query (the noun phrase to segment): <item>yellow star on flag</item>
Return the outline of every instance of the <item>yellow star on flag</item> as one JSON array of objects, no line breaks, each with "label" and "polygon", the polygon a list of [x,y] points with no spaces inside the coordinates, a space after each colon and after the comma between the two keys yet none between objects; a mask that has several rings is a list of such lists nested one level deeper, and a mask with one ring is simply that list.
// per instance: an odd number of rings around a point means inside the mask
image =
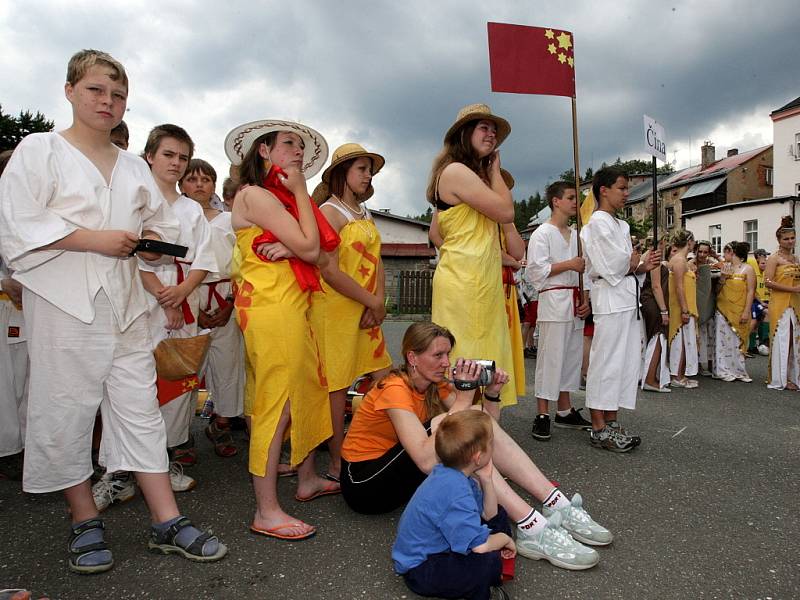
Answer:
[{"label": "yellow star on flag", "polygon": [[559,53],[558,57],[558,61],[563,64],[564,63],[566,62],[567,58],[565,54],[561,53]]},{"label": "yellow star on flag", "polygon": [[556,54],[557,51],[556,48],[555,44],[552,43],[548,45],[548,52],[552,54]]},{"label": "yellow star on flag", "polygon": [[574,61],[573,57],[569,57],[568,56],[567,61],[570,67],[574,67]]},{"label": "yellow star on flag", "polygon": [[568,50],[572,45],[571,41],[570,36],[563,32],[556,38],[559,43],[559,47]]},{"label": "yellow star on flag", "polygon": [[545,32],[545,37],[548,39],[554,39],[554,33],[552,29],[547,29]]}]

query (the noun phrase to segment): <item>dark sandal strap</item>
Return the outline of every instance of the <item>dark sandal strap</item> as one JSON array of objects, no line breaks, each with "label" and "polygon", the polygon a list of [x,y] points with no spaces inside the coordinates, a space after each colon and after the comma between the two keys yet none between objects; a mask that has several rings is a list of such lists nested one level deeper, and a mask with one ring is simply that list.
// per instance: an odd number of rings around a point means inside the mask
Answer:
[{"label": "dark sandal strap", "polygon": [[103,540],[89,544],[76,546],[75,543],[80,541],[80,538],[85,534],[96,529],[105,530],[104,522],[100,519],[94,519],[81,524],[77,527],[72,527],[68,545],[68,549],[72,554],[81,555],[87,554],[91,552],[108,549],[107,543]]},{"label": "dark sandal strap", "polygon": [[203,550],[205,543],[211,539],[213,539],[217,536],[213,536],[207,532],[203,532],[188,546],[183,549],[193,555],[199,556],[203,556]]}]

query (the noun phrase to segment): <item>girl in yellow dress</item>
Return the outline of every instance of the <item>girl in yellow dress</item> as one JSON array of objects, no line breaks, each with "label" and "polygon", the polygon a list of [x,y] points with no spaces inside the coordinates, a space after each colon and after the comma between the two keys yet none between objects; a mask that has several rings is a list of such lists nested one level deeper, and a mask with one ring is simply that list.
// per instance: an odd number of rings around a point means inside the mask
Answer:
[{"label": "girl in yellow dress", "polygon": [[675,232],[671,237],[670,242],[674,252],[669,261],[669,328],[668,332],[669,348],[669,365],[672,378],[671,383],[672,387],[694,388],[698,387],[698,381],[687,377],[696,375],[698,371],[697,326],[698,317],[695,266],[688,262],[689,242],[692,238],[690,233],[682,229]]},{"label": "girl in yellow dress", "polygon": [[308,314],[313,290],[320,290],[318,263],[321,248],[330,252],[339,239],[309,197],[305,180],[320,169],[327,155],[327,143],[316,131],[298,123],[268,120],[241,125],[228,134],[225,144],[227,156],[239,167],[239,180],[243,187],[236,196],[231,221],[236,234],[237,291],[234,310],[245,340],[247,377],[244,411],[251,423],[249,464],[257,505],[251,532],[288,540],[303,539],[315,534],[316,528],[290,516],[280,506],[277,496],[278,464],[282,442],[288,431],[291,442],[291,463],[298,466],[297,501],[306,501],[339,491],[339,486],[316,475],[312,451],[332,434],[327,384]]},{"label": "girl in yellow dress", "polygon": [[344,418],[347,389],[358,376],[370,374],[375,382],[388,374],[392,361],[387,349],[381,326],[386,314],[384,303],[384,272],[381,260],[381,237],[364,203],[374,192],[371,181],[384,165],[384,158],[354,143],[347,143],[334,150],[332,161],[322,174],[322,181],[314,191],[313,198],[342,240],[339,247],[329,254],[326,266],[322,268],[323,291],[315,294],[312,309],[315,332],[320,340],[328,383],[334,436],[329,440],[330,464],[326,477],[338,482],[340,474],[341,448],[344,437]]},{"label": "girl in yellow dress", "polygon": [[[507,372],[514,384],[504,386],[499,402],[491,398],[485,406],[494,417],[499,417],[499,406],[516,404],[516,377],[512,349],[503,293],[500,232],[513,229],[514,209],[512,197],[501,173],[498,147],[510,133],[511,127],[506,120],[493,114],[487,105],[475,104],[463,108],[445,136],[443,149],[434,161],[427,189],[427,198],[438,210],[438,227],[442,240],[439,262],[433,279],[432,302],[432,320],[451,330],[457,341],[453,355],[477,359],[494,360],[497,367]],[[519,261],[524,254],[524,245],[508,235],[508,253]]]},{"label": "girl in yellow dress", "polygon": [[792,217],[787,216],[782,218],[781,225],[776,234],[779,245],[778,251],[768,258],[764,272],[765,284],[770,290],[769,317],[770,333],[770,373],[768,383],[768,388],[796,390],[800,388],[800,360],[797,349],[800,345],[800,327],[798,323],[800,319],[800,264],[794,252],[796,236]]},{"label": "girl in yellow dress", "polygon": [[745,242],[732,242],[724,247],[725,262],[720,276],[721,287],[717,298],[715,359],[713,377],[728,382],[737,381],[752,382],[745,368],[745,353],[749,337],[751,308],[755,289],[755,274],[753,268],[745,262],[749,251],[749,245]]}]

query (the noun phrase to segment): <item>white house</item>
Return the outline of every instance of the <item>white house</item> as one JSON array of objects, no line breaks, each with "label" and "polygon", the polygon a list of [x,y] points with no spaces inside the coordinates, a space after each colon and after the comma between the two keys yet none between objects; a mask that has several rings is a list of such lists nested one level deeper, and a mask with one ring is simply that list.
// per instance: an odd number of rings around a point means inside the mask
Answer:
[{"label": "white house", "polygon": [[749,243],[752,251],[760,247],[772,254],[778,247],[775,232],[779,227],[782,216],[789,215],[795,216],[795,206],[798,200],[796,196],[791,195],[780,197],[760,199],[722,205],[695,211],[684,213],[685,228],[693,233],[696,240],[709,240],[716,251],[720,253],[724,244],[733,241],[744,241]]},{"label": "white house", "polygon": [[773,196],[800,195],[800,96],[784,106],[774,111],[770,115],[773,122],[773,142],[774,154],[773,159],[774,175]]}]

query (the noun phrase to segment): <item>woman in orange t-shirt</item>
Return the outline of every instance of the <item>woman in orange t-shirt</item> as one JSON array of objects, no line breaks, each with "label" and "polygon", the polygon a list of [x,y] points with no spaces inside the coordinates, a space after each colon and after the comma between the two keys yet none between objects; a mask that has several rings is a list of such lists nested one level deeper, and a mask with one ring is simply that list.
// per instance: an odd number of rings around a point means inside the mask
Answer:
[{"label": "woman in orange t-shirt", "polygon": [[[433,323],[418,322],[411,325],[405,333],[402,344],[403,363],[369,391],[357,410],[343,444],[341,486],[344,499],[354,511],[367,514],[390,512],[406,503],[437,462],[434,444],[437,427],[446,414],[467,410],[482,410],[481,406],[472,404],[482,366],[459,357],[450,382],[450,351],[455,342],[454,336],[446,329]],[[571,502],[545,477],[528,456],[493,420],[493,480],[498,502],[518,524],[518,552],[524,556],[535,557],[519,541],[531,537],[533,522],[538,527],[548,521],[510,488],[503,476],[507,477],[545,504],[544,513],[565,512],[560,524],[570,531],[570,515],[579,512],[591,519],[582,507],[579,495]],[[483,396],[488,402],[499,402],[501,389],[510,380],[507,373],[497,368],[490,384],[484,387]],[[592,521],[595,533],[591,545],[605,545],[612,541],[611,533]],[[584,547],[579,551],[590,553],[594,551]]]}]

